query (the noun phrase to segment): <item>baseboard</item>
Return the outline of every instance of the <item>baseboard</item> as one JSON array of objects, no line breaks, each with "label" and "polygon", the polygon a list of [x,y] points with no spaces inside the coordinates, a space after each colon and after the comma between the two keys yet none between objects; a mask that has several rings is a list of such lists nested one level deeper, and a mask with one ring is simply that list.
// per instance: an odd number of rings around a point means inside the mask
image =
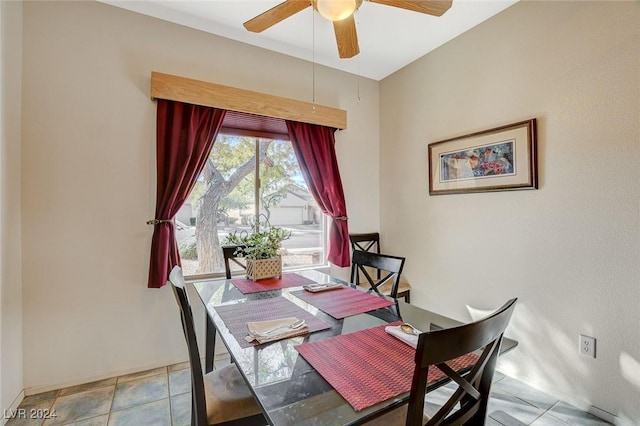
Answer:
[{"label": "baseboard", "polygon": [[217,368],[218,366],[230,364],[231,360],[230,356],[227,351],[223,353],[216,353],[214,357],[214,368]]},{"label": "baseboard", "polygon": [[576,398],[572,396],[553,389],[538,389],[563,401],[584,411],[589,413],[617,426],[635,426],[635,425],[609,412],[592,405]]},{"label": "baseboard", "polygon": [[589,407],[586,411],[592,414],[617,426],[633,426],[635,425],[623,419],[597,407],[589,405]]},{"label": "baseboard", "polygon": [[[24,395],[28,396],[36,394],[79,385],[121,376],[125,375],[167,366],[188,361],[188,359],[179,359],[174,361],[170,360],[162,363],[152,363],[134,368],[118,371],[112,373],[87,377],[72,381],[60,383],[54,383],[24,388]],[[219,360],[223,362],[230,357],[228,353],[219,338],[214,351],[214,362]]]},{"label": "baseboard", "polygon": [[3,407],[3,415],[1,419],[0,425],[4,426],[12,417],[11,413],[16,413],[19,406],[26,394],[23,389],[13,401],[9,407],[5,409]]},{"label": "baseboard", "polygon": [[24,388],[23,394],[27,396],[55,390],[70,387],[121,376],[167,366],[188,361],[185,359],[184,359],[160,363],[153,363],[141,366],[135,368],[122,370],[107,374],[87,377],[69,382],[55,383]]},{"label": "baseboard", "polygon": [[508,377],[510,377],[523,383],[539,391],[547,394],[577,408],[581,410],[589,413],[617,426],[636,426],[636,425],[609,412],[592,405],[569,394],[567,394],[555,388],[543,386],[538,383],[528,381],[526,377],[522,377],[516,376],[507,370],[502,370],[498,368],[496,370]]}]

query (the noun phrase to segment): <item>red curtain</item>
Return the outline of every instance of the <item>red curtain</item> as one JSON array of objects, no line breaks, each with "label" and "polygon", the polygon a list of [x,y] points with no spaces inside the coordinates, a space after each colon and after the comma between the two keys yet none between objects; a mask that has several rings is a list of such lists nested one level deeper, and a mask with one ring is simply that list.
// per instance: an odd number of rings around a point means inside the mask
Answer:
[{"label": "red curtain", "polygon": [[223,121],[226,111],[213,108],[159,99],[157,105],[157,187],[155,219],[147,223],[155,225],[151,249],[148,288],[160,288],[166,284],[169,273],[175,265],[181,265],[174,229],[173,219],[187,198],[206,163],[209,154]]},{"label": "red curtain", "polygon": [[290,138],[304,178],[310,191],[321,210],[332,218],[329,233],[329,245],[328,260],[337,266],[346,267],[350,265],[350,249],[347,219],[346,204],[335,152],[335,140],[334,135],[335,129],[323,126],[297,122],[286,121]]}]

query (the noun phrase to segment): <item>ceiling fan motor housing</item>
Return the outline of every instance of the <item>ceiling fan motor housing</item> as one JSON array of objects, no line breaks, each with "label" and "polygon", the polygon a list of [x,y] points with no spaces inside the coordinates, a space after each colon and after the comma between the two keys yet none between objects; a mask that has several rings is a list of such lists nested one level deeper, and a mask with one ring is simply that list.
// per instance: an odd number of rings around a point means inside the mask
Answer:
[{"label": "ceiling fan motor housing", "polygon": [[312,0],[313,8],[319,12],[321,16],[331,21],[339,21],[347,18],[353,14],[362,4],[363,0]]}]

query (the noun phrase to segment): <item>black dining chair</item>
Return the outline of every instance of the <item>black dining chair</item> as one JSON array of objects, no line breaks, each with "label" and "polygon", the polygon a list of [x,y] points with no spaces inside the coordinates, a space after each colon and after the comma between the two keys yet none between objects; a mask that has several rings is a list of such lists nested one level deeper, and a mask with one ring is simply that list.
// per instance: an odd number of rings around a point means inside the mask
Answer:
[{"label": "black dining chair", "polygon": [[191,426],[218,425],[231,426],[238,425],[263,425],[267,424],[259,406],[235,364],[216,369],[209,373],[203,375],[195,331],[193,317],[181,268],[177,265],[171,272],[169,278],[179,308],[184,334],[187,344],[191,369],[192,405]]},{"label": "black dining chair", "polygon": [[[207,317],[206,326],[206,347],[205,368],[205,372],[212,372],[214,365],[214,361],[215,345],[217,334],[215,327],[210,318]],[[225,270],[225,275],[227,279],[232,279],[231,261],[235,265],[239,266],[242,270],[246,271],[246,264],[236,255],[237,249],[246,247],[243,245],[227,245],[222,247]],[[223,302],[225,296],[223,291]],[[225,284],[226,286],[230,284]]]},{"label": "black dining chair", "polygon": [[237,249],[242,249],[246,246],[240,245],[228,245],[226,246],[222,246],[226,278],[231,279],[232,277],[231,262],[241,268],[241,270],[246,271],[246,265],[236,254]]},{"label": "black dining chair", "polygon": [[[381,254],[380,234],[377,232],[371,232],[369,233],[353,233],[349,234],[351,245],[353,251],[357,250]],[[410,303],[410,296],[411,286],[404,275],[400,277],[398,285],[397,298],[403,298],[408,303]],[[383,286],[380,290],[381,294],[390,295],[390,286]],[[377,273],[377,278],[380,279],[380,270]]]},{"label": "black dining chair", "polygon": [[[475,322],[452,328],[426,332],[419,334],[415,358],[416,364],[408,403],[385,414],[367,423],[368,426],[391,426],[400,425],[415,426],[419,425],[430,426],[484,425],[487,417],[487,406],[496,365],[505,329],[508,325],[518,299],[513,298],[492,314]],[[429,417],[423,413],[425,396],[429,388],[429,366],[434,366],[457,384],[457,388],[447,401],[433,416]],[[459,374],[446,363],[471,352],[478,352],[478,359],[467,373]]]},{"label": "black dining chair", "polygon": [[[351,278],[351,283],[358,285],[368,285],[371,290],[381,294],[388,292],[389,296],[395,299],[398,297],[398,285],[404,264],[405,259],[402,257],[393,256],[358,250],[354,250],[352,255]],[[375,277],[370,273],[373,268]]]}]

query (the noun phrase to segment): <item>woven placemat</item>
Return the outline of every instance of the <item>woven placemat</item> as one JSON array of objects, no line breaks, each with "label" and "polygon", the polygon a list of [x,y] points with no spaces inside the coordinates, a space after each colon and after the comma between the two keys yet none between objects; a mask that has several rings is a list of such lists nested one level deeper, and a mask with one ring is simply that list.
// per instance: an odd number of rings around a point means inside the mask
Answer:
[{"label": "woven placemat", "polygon": [[[281,297],[274,297],[274,298],[252,301],[248,301],[236,304],[215,307],[216,311],[231,333],[236,339],[241,347],[244,348],[257,345],[257,342],[247,342],[244,338],[248,335],[247,322],[262,321],[288,317],[296,317],[300,319],[304,319],[308,328],[308,333],[310,333],[331,328],[331,325],[317,318],[307,311],[288,300]],[[306,331],[300,334],[307,334]]]},{"label": "woven placemat", "polygon": [[231,280],[231,283],[240,290],[243,294],[247,294],[285,288],[302,286],[303,285],[315,283],[312,280],[294,273],[289,273],[287,274],[283,274],[281,278],[275,278],[260,280],[256,282],[245,278],[235,278]]},{"label": "woven placemat", "polygon": [[[385,332],[384,328],[389,325],[396,325],[401,323],[396,322],[315,342],[294,346],[297,350],[357,412],[388,399],[410,391],[414,367],[415,349],[407,345]],[[474,364],[478,357],[474,354],[468,354],[447,364],[456,371]],[[441,379],[445,375],[433,365],[429,370],[429,381],[433,382]]]},{"label": "woven placemat", "polygon": [[291,292],[291,294],[316,307],[335,318],[339,319],[382,308],[395,305],[392,301],[345,286],[344,288],[314,293],[303,290]]}]

